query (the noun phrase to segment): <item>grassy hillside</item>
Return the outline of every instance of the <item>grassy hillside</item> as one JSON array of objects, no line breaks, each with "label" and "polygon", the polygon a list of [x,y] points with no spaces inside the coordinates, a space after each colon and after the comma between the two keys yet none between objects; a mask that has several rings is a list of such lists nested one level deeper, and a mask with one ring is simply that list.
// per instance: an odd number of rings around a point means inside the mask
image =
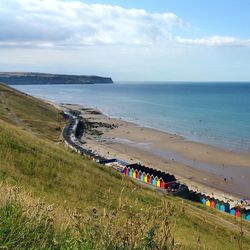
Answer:
[{"label": "grassy hillside", "polygon": [[249,223],[244,222],[242,226],[245,233],[241,238],[239,224],[232,217],[174,197],[162,195],[152,190],[144,188],[112,170],[101,166],[85,158],[67,150],[63,144],[54,143],[59,137],[64,120],[60,113],[51,106],[33,98],[20,93],[0,84],[0,248],[11,249],[136,249],[164,249],[164,245],[173,246],[177,249],[238,249],[242,241],[244,249],[249,249],[250,243],[250,227]]},{"label": "grassy hillside", "polygon": [[9,123],[25,129],[25,130],[30,131],[37,134],[41,137],[45,137],[51,140],[58,140],[63,125],[65,121],[64,120],[61,113],[52,106],[45,103],[40,100],[14,90],[8,86],[0,84],[0,119]]}]

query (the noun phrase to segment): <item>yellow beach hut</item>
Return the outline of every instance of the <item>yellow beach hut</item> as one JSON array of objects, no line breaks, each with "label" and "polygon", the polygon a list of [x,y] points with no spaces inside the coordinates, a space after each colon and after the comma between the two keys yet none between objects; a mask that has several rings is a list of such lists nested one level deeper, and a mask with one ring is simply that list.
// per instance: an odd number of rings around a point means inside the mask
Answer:
[{"label": "yellow beach hut", "polygon": [[144,182],[148,183],[147,182],[147,175],[144,171],[143,175],[144,177]]},{"label": "yellow beach hut", "polygon": [[156,186],[159,187],[160,187],[160,179],[156,176],[155,178],[156,182]]},{"label": "yellow beach hut", "polygon": [[206,206],[210,207],[210,199],[211,198],[207,197],[206,202]]},{"label": "yellow beach hut", "polygon": [[135,178],[136,178],[136,173],[134,169],[132,169],[132,177]]}]

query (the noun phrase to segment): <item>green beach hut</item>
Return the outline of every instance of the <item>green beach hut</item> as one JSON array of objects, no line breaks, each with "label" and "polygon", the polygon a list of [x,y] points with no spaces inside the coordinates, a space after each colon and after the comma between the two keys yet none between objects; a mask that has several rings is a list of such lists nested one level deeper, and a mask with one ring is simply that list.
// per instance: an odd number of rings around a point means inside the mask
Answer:
[{"label": "green beach hut", "polygon": [[215,201],[215,208],[219,210],[220,210],[220,201],[217,199],[213,200]]}]

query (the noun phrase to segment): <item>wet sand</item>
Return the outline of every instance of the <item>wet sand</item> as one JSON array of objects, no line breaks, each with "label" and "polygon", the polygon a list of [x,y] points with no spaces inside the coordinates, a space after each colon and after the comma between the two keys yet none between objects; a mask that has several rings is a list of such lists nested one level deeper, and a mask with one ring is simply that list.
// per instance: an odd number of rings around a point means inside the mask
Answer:
[{"label": "wet sand", "polygon": [[85,109],[78,105],[63,105],[65,107],[76,110],[81,110],[83,118],[88,122],[94,126],[81,138],[87,142],[84,146],[89,148],[98,153],[109,158],[118,158],[130,163],[139,162],[145,165],[174,174],[181,182],[186,184],[193,190],[199,191],[225,200],[234,201],[242,197],[250,199],[250,155],[248,154],[229,151],[204,144],[187,141],[185,138],[153,129],[139,126],[133,123],[108,117],[97,110],[91,109]]}]

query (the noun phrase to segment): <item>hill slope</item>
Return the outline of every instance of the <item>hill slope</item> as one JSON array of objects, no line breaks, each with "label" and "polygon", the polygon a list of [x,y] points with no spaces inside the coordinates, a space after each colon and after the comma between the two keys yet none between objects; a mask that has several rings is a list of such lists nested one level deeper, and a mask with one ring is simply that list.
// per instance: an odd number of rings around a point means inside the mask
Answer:
[{"label": "hill slope", "polygon": [[34,98],[21,93],[4,85],[0,85],[0,222],[0,247],[12,249],[28,248],[53,249],[78,249],[151,249],[162,248],[166,245],[173,246],[177,249],[238,249],[241,242],[247,250],[250,244],[249,232],[250,226],[246,221],[242,225],[245,235],[240,237],[239,222],[235,221],[230,217],[219,212],[205,208],[199,205],[169,196],[162,195],[152,190],[142,187],[110,169],[99,165],[82,156],[76,154],[67,150],[63,144],[54,143],[59,140],[60,131],[65,121],[61,114],[53,107]]}]

